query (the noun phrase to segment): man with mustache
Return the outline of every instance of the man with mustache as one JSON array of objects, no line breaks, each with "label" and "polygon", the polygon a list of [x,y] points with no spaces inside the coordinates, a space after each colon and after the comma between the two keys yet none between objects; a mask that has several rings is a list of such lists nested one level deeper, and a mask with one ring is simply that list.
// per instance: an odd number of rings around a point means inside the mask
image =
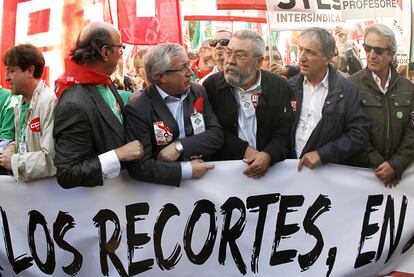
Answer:
[{"label": "man with mustache", "polygon": [[364,48],[367,59],[367,66],[349,78],[358,86],[361,94],[363,108],[368,115],[373,125],[369,143],[364,150],[354,161],[355,165],[374,168],[375,174],[386,186],[391,187],[397,185],[404,171],[414,160],[414,85],[408,80],[398,75],[392,63],[395,54],[397,50],[397,44],[393,31],[387,26],[380,24],[373,24],[366,29],[364,35]]},{"label": "man with mustache", "polygon": [[265,175],[271,165],[286,158],[289,152],[289,136],[293,120],[292,101],[292,92],[287,83],[283,78],[275,74],[260,69],[263,59],[265,44],[261,36],[257,33],[250,30],[239,30],[233,34],[224,57],[224,71],[214,74],[203,83],[207,91],[213,110],[224,129],[224,145],[217,154],[216,158],[222,160],[232,160],[243,159],[247,166],[243,173],[249,177],[258,178]]},{"label": "man with mustache", "polygon": [[370,126],[367,116],[362,109],[358,89],[351,82],[337,74],[330,64],[335,51],[335,40],[329,32],[321,28],[309,28],[302,32],[299,38],[299,56],[300,74],[288,80],[294,91],[297,102],[297,110],[295,122],[292,131],[292,157],[300,159],[298,166],[299,171],[305,166],[312,169],[321,164],[332,163],[344,163],[363,148],[368,141]]},{"label": "man with mustache", "polygon": [[223,142],[223,131],[211,109],[204,88],[199,85],[190,82],[193,73],[190,62],[182,46],[175,44],[159,44],[148,51],[144,58],[143,63],[146,76],[151,85],[131,100],[126,107],[127,129],[127,140],[138,140],[142,142],[144,149],[144,154],[141,160],[129,163],[128,172],[133,178],[147,182],[179,186],[182,179],[197,179],[202,177],[215,166],[202,160],[215,153],[221,146]]},{"label": "man with mustache", "polygon": [[66,71],[56,80],[55,91],[58,97],[58,102],[55,114],[54,138],[56,151],[55,164],[57,168],[57,181],[64,188],[70,188],[82,186],[91,187],[104,185],[104,179],[116,178],[127,161],[139,159],[143,155],[142,145],[137,141],[125,142],[125,111],[124,104],[127,100],[127,95],[121,96],[115,88],[110,76],[115,71],[119,61],[122,57],[124,46],[121,40],[121,34],[112,24],[105,22],[92,22],[84,27],[78,37],[75,47],[65,62]]}]

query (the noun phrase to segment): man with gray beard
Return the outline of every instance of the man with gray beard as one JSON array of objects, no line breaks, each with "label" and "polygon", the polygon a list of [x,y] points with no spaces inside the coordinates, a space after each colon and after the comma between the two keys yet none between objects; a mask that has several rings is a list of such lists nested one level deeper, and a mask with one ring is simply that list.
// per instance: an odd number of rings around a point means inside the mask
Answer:
[{"label": "man with gray beard", "polygon": [[263,59],[265,44],[261,36],[257,33],[250,30],[239,30],[233,34],[225,53],[224,70],[209,77],[203,84],[207,91],[212,108],[224,130],[224,144],[215,158],[219,160],[235,160],[242,159],[248,166],[242,173],[253,178],[258,178],[265,175],[271,165],[286,158],[289,152],[289,136],[294,116],[292,108],[293,98],[293,93],[284,79],[277,75],[260,69]]}]

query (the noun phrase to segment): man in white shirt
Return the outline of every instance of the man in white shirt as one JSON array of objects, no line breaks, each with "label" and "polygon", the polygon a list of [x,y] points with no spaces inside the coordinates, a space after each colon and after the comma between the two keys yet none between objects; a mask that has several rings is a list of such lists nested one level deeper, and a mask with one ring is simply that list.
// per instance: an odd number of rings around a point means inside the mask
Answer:
[{"label": "man in white shirt", "polygon": [[299,39],[299,54],[300,74],[288,80],[295,93],[294,110],[298,110],[292,134],[292,156],[300,159],[298,166],[299,172],[303,166],[314,168],[320,164],[333,163],[344,163],[363,148],[368,140],[370,125],[366,114],[362,111],[358,89],[349,81],[337,75],[330,64],[335,48],[335,41],[331,34],[322,28],[311,28],[302,32]]}]

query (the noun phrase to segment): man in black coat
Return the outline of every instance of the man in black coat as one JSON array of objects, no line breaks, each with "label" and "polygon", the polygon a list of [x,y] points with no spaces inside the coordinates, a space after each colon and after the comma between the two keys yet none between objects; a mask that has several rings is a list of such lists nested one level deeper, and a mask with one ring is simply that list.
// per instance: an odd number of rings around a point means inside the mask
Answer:
[{"label": "man in black coat", "polygon": [[143,61],[146,75],[151,85],[144,90],[141,94],[133,97],[126,107],[127,127],[127,140],[138,140],[142,142],[144,149],[144,154],[142,160],[128,163],[128,172],[133,178],[148,182],[178,186],[183,179],[198,179],[205,175],[207,171],[213,168],[212,164],[206,163],[202,160],[207,158],[216,152],[221,146],[223,142],[223,131],[211,109],[204,88],[199,85],[190,82],[192,74],[191,65],[183,48],[177,44],[161,44],[149,50]]},{"label": "man in black coat", "polygon": [[207,91],[212,108],[224,130],[224,145],[215,157],[221,160],[243,159],[248,166],[243,173],[250,177],[255,178],[263,176],[271,165],[286,158],[289,152],[289,137],[294,115],[292,109],[291,103],[293,99],[292,92],[285,80],[278,75],[260,70],[265,46],[263,39],[255,32],[248,30],[240,30],[233,34],[225,54],[224,71],[213,75],[206,80],[203,84]]},{"label": "man in black coat", "polygon": [[292,132],[292,156],[300,159],[298,166],[299,171],[303,166],[314,168],[320,164],[333,163],[344,163],[364,147],[368,141],[370,125],[367,115],[362,110],[358,89],[348,80],[337,75],[330,64],[335,48],[335,41],[331,34],[322,28],[311,28],[302,32],[299,41],[299,61],[302,73],[288,80],[295,93],[297,111],[296,118]]},{"label": "man in black coat", "polygon": [[71,57],[65,60],[66,71],[56,82],[56,93],[59,98],[55,113],[55,122],[53,134],[55,141],[55,163],[58,183],[65,188],[103,185],[103,179],[117,177],[121,169],[121,162],[139,159],[143,154],[142,146],[137,140],[126,144],[124,129],[124,102],[114,87],[110,78],[117,65],[118,61],[122,56],[123,47],[119,31],[114,28],[111,24],[102,22],[95,22],[88,25],[81,31]]}]

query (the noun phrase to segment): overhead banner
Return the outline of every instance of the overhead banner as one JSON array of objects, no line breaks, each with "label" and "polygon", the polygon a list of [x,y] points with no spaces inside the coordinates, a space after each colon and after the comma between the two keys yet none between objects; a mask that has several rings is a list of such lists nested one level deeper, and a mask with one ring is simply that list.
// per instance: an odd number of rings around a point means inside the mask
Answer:
[{"label": "overhead banner", "polygon": [[266,10],[266,4],[265,0],[257,0],[253,1],[249,0],[216,0],[216,5],[218,10],[230,10],[234,9],[245,10]]},{"label": "overhead banner", "polygon": [[[342,17],[344,20],[353,19],[375,18],[390,17],[394,17],[397,11],[398,7],[398,0],[341,0]],[[402,2],[406,1],[407,2],[411,0],[399,0]]]},{"label": "overhead banner", "polygon": [[118,0],[117,3],[118,27],[121,33],[122,41],[126,43],[140,45],[156,45],[160,43],[168,43],[166,42],[183,44],[180,5],[178,0]]},{"label": "overhead banner", "polygon": [[305,168],[297,173],[297,160],[287,160],[273,166],[264,178],[251,179],[241,174],[246,166],[242,161],[216,162],[216,167],[200,180],[183,181],[180,188],[137,182],[125,175],[105,182],[103,187],[63,189],[52,178],[29,183],[17,183],[10,176],[0,176],[0,223],[1,227],[0,254],[0,276],[74,276],[195,276],[199,277],[226,276],[381,276],[397,271],[414,274],[413,258],[414,254],[414,167],[407,172],[398,186],[392,189],[386,188],[377,180],[372,171],[336,165],[326,165],[313,170]]},{"label": "overhead banner", "polygon": [[[218,10],[216,6],[216,0],[210,0],[206,1],[204,0],[183,0],[181,3],[183,18],[187,21],[237,21],[246,22],[267,23],[265,10]],[[219,1],[217,1],[218,6]]]},{"label": "overhead banner", "polygon": [[312,26],[316,26],[327,29],[333,30],[337,26],[344,26],[345,22],[341,19],[341,7],[338,0],[328,0],[324,1],[316,0],[291,0],[287,1],[275,0],[266,0],[267,7],[270,21],[270,26],[273,31],[282,31],[303,30]]}]

